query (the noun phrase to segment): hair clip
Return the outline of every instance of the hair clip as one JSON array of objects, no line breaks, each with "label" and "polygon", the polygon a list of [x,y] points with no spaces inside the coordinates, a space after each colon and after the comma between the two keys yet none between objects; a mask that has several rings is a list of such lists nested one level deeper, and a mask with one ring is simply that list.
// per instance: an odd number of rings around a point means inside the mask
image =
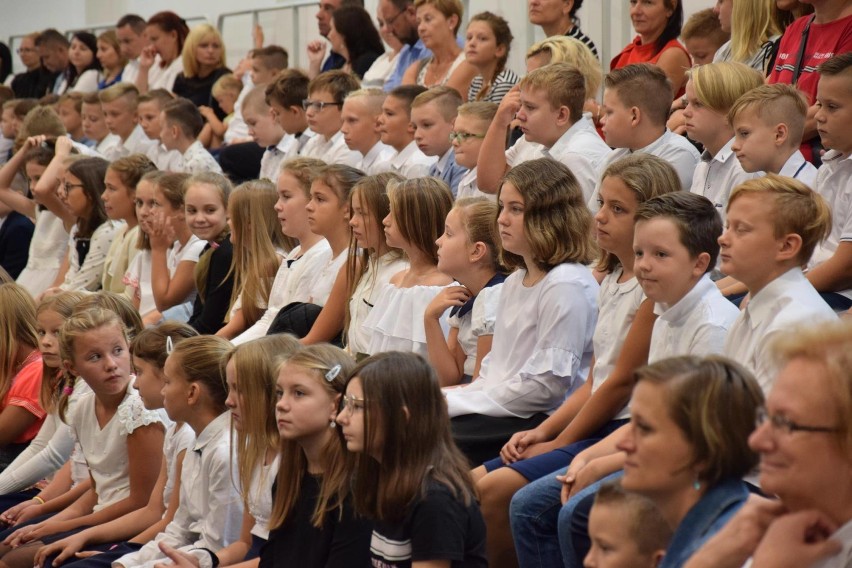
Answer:
[{"label": "hair clip", "polygon": [[166,343],[165,350],[167,355],[169,355],[173,352],[174,348],[173,341],[171,337],[172,336],[167,336],[166,339]]},{"label": "hair clip", "polygon": [[324,375],[327,381],[330,382],[334,381],[339,375],[342,368],[340,364],[336,364]]}]

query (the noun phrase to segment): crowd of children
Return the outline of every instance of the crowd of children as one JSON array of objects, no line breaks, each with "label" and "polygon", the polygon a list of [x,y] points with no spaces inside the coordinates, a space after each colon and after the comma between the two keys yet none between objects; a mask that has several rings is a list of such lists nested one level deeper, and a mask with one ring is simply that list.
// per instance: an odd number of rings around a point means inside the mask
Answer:
[{"label": "crowd of children", "polygon": [[[400,84],[361,81],[345,19],[328,15],[347,1],[330,0],[319,8],[340,65],[320,66],[325,48],[311,44],[311,70],[290,69],[286,49],[260,41],[234,74],[225,69],[220,36],[210,25],[191,30],[169,11],[146,20],[130,15],[97,41],[104,60],[98,92],[76,92],[91,69],[63,74],[68,91],[52,101],[0,93],[0,567],[268,566],[299,563],[311,567],[572,567],[847,566],[852,562],[851,327],[838,317],[852,309],[852,45],[820,39],[821,61],[810,53],[807,26],[852,25],[852,9],[832,0],[789,25],[807,30],[797,57],[782,24],[744,0],[722,0],[689,20],[678,43],[668,26],[682,8],[677,0],[630,1],[638,38],[604,72],[593,44],[576,27],[580,1],[529,0],[530,21],[557,33],[530,48],[522,78],[506,67],[512,36],[508,22],[489,11],[470,17],[463,52],[438,41],[459,32],[460,0],[379,0],[382,31],[404,43]],[[669,58],[635,59],[650,49],[641,26],[663,22]],[[671,59],[688,51],[694,64],[673,89]],[[746,34],[747,12],[764,35]],[[807,60],[807,92],[795,84]],[[426,57],[419,62],[406,60],[418,44]],[[123,53],[135,37],[139,53]],[[59,42],[48,29],[41,42]],[[777,10],[800,10],[779,0]]]}]

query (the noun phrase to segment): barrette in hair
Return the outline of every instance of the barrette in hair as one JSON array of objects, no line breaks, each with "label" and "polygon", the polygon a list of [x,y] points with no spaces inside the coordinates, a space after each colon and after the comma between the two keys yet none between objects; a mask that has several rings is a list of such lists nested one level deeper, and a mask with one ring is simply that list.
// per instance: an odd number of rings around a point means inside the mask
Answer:
[{"label": "barrette in hair", "polygon": [[172,336],[167,336],[166,339],[166,347],[165,345],[166,354],[169,355],[173,352],[174,348],[173,341],[171,337]]},{"label": "barrette in hair", "polygon": [[340,373],[342,368],[340,364],[336,364],[324,375],[327,381],[330,382],[334,381]]}]

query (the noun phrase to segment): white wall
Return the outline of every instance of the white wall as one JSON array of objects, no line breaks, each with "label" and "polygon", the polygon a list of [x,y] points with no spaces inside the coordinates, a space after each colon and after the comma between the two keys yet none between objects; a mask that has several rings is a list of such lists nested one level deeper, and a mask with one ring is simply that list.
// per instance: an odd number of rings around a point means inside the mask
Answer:
[{"label": "white wall", "polygon": [[[48,27],[64,30],[112,23],[125,13],[137,13],[146,18],[160,10],[172,10],[187,18],[205,17],[215,24],[219,14],[258,9],[279,8],[292,4],[294,0],[203,0],[64,0],[0,0],[0,38],[7,42],[9,37]],[[586,0],[580,14],[583,31],[598,45],[605,68],[609,61],[632,37],[627,0]],[[294,11],[287,10],[261,14],[260,21],[264,27],[268,42],[281,44],[290,51],[293,62],[297,64],[304,45],[310,40],[318,37],[314,17],[317,2],[313,0],[300,0],[305,6]],[[522,0],[465,0],[469,6],[469,15],[488,9],[503,16],[511,23],[515,38],[509,66],[521,73],[524,69],[524,54],[526,47],[543,38],[540,30],[529,25],[526,18],[526,3]],[[250,47],[252,16],[229,17],[224,30],[231,66]],[[683,0],[686,17],[700,9],[712,6],[715,0]],[[370,13],[375,13],[378,0],[365,0],[365,4]]]}]

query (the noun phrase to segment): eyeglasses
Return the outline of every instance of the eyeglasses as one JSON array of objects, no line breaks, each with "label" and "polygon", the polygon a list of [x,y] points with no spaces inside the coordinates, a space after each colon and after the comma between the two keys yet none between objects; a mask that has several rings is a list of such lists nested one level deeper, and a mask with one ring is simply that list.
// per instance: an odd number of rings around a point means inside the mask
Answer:
[{"label": "eyeglasses", "polygon": [[344,395],[341,400],[340,408],[340,412],[343,412],[347,410],[352,413],[359,411],[363,411],[364,407],[364,399],[354,397],[353,395]]},{"label": "eyeglasses", "polygon": [[27,53],[32,53],[37,52],[37,48],[27,48],[21,47],[16,49],[17,54],[22,55],[20,54]]},{"label": "eyeglasses", "polygon": [[465,132],[452,131],[449,135],[449,141],[452,143],[457,141],[460,145],[469,139],[474,138],[481,139],[486,136],[483,134],[476,134]]},{"label": "eyeglasses", "polygon": [[302,102],[302,107],[306,112],[309,108],[313,108],[320,113],[326,106],[340,106],[343,104],[339,102],[334,102],[312,101],[308,99],[304,99]]},{"label": "eyeglasses", "polygon": [[[384,21],[383,25],[387,27],[388,28],[392,27],[394,23],[406,10],[401,10],[394,16]],[[380,28],[382,24],[380,20]]]},{"label": "eyeglasses", "polygon": [[67,195],[72,190],[75,188],[82,188],[86,187],[82,184],[72,184],[64,181],[60,183],[60,189],[62,189]]},{"label": "eyeglasses", "polygon": [[768,421],[772,429],[783,433],[789,435],[795,432],[828,433],[834,433],[840,430],[834,427],[814,426],[802,425],[797,423],[782,415],[776,414],[769,414],[764,407],[758,410],[755,425],[759,427]]}]

